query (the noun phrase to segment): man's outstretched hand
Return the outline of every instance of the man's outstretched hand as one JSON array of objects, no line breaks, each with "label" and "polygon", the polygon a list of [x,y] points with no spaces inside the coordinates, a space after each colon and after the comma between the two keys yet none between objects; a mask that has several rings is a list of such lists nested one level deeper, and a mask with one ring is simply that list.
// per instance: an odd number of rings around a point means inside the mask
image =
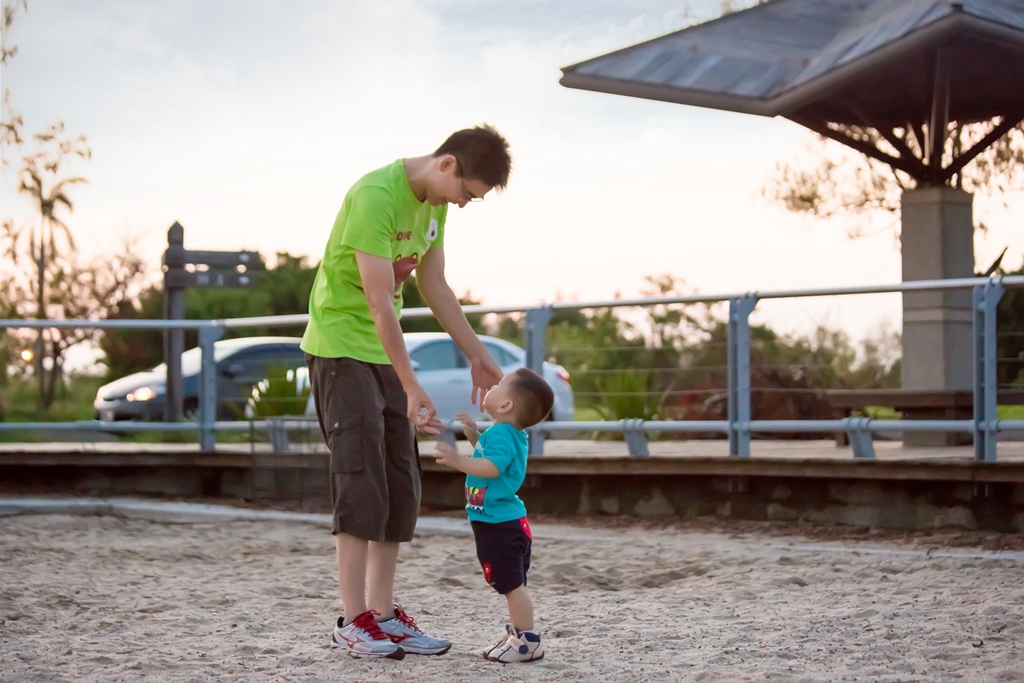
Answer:
[{"label": "man's outstretched hand", "polygon": [[499,383],[503,375],[499,366],[488,354],[481,358],[476,358],[471,361],[471,374],[473,386],[471,397],[473,405],[481,407],[483,399],[487,391]]},{"label": "man's outstretched hand", "polygon": [[434,406],[428,395],[421,388],[408,393],[408,416],[418,432],[430,435],[440,434],[443,428],[443,424],[437,416]]}]

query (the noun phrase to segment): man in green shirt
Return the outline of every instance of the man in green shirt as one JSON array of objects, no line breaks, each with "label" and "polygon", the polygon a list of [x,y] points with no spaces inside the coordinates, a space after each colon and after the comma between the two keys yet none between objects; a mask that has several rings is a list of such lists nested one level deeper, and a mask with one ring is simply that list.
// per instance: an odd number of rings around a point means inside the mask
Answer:
[{"label": "man in green shirt", "polygon": [[334,503],[333,528],[344,613],[334,629],[333,644],[355,657],[403,658],[405,653],[442,654],[452,646],[447,640],[426,635],[392,597],[400,542],[412,541],[420,500],[420,464],[414,430],[436,435],[442,426],[432,403],[413,371],[399,322],[403,284],[415,268],[420,292],[438,320],[471,363],[474,404],[501,378],[501,371],[468,323],[458,300],[445,279],[444,228],[449,203],[461,207],[507,185],[511,164],[507,140],[491,127],[483,125],[453,133],[432,155],[400,159],[359,179],[346,195],[331,232],[310,297],[310,318],[301,346],[306,353],[318,421],[330,452],[331,490]]}]

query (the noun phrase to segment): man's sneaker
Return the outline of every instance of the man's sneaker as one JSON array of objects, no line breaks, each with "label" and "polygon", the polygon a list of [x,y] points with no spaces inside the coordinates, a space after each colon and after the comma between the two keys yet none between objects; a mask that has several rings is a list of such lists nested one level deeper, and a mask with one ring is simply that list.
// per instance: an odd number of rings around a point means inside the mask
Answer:
[{"label": "man's sneaker", "polygon": [[503,663],[526,662],[538,661],[544,657],[544,651],[539,634],[531,630],[517,631],[513,629],[504,644],[492,651],[487,660]]},{"label": "man's sneaker", "polygon": [[478,651],[485,659],[489,658],[492,652],[498,651],[503,646],[504,646],[508,638],[513,634],[514,630],[511,624],[506,624],[505,629],[501,636],[495,644],[485,647]]},{"label": "man's sneaker", "polygon": [[346,651],[351,656],[357,658],[388,658],[398,660],[404,659],[405,650],[389,638],[378,625],[373,616],[380,613],[370,610],[359,615],[350,623],[344,626],[343,618],[339,618],[333,634],[332,645]]},{"label": "man's sneaker", "polygon": [[427,635],[419,628],[413,619],[398,604],[394,605],[395,617],[378,623],[380,630],[396,645],[400,645],[407,653],[426,655],[440,655],[446,653],[451,647],[451,641]]}]

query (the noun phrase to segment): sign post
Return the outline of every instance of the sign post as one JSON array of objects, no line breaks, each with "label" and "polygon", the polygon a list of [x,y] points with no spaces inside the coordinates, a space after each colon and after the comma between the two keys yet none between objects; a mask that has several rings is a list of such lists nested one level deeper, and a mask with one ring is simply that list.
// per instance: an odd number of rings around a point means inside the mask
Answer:
[{"label": "sign post", "polygon": [[[169,320],[185,320],[185,289],[191,287],[248,287],[254,283],[263,267],[263,263],[258,251],[189,251],[184,248],[184,229],[176,222],[168,229],[168,245],[163,258],[164,282],[164,319]],[[167,369],[164,420],[168,422],[181,421],[183,413],[183,382],[181,360],[185,342],[183,328],[164,331],[164,359]]]}]

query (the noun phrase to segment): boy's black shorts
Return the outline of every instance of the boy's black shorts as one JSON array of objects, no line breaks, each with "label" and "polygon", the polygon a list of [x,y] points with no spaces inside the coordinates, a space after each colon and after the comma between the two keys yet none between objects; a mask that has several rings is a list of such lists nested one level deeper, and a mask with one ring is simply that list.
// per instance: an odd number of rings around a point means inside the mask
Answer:
[{"label": "boy's black shorts", "polygon": [[527,583],[527,575],[530,565],[532,542],[532,535],[527,518],[498,523],[471,521],[476,543],[477,555],[482,567],[485,579],[498,593],[504,595]]}]

